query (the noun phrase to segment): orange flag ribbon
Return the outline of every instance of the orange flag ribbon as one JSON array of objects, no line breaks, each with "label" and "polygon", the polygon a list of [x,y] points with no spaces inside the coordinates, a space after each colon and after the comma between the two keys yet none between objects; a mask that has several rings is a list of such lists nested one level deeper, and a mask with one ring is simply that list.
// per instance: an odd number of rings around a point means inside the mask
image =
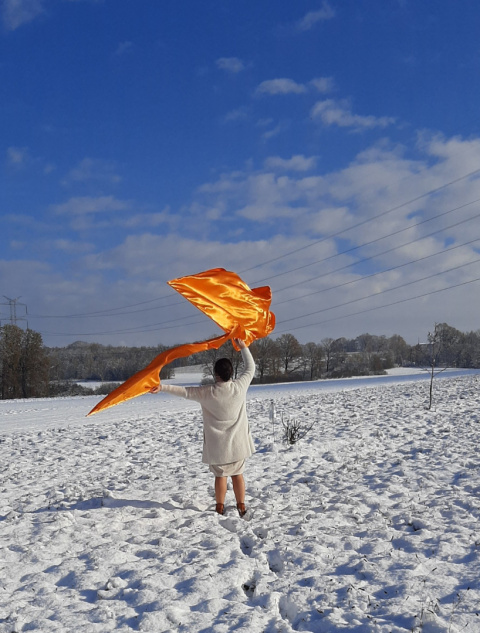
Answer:
[{"label": "orange flag ribbon", "polygon": [[230,339],[238,338],[245,341],[247,345],[259,338],[263,338],[272,332],[275,326],[275,315],[269,310],[271,301],[271,291],[269,287],[252,289],[236,274],[221,268],[217,268],[193,275],[172,280],[167,283],[209,317],[224,330],[225,334],[202,342],[181,345],[161,353],[145,368],[135,374],[109,394],[90,411],[90,415],[148,392],[160,383],[159,375],[162,368],[173,360],[211,349],[217,349]]}]

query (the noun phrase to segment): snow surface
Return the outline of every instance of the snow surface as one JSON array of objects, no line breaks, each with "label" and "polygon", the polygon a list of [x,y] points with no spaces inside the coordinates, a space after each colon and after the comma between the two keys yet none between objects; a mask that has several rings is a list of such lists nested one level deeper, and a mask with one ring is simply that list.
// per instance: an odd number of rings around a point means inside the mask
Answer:
[{"label": "snow surface", "polygon": [[[163,394],[145,396],[86,419],[85,414],[99,401],[99,396],[0,402],[0,633],[24,631],[102,633],[117,631],[225,633],[232,630],[265,633],[300,631],[327,633],[480,632],[480,441],[479,374],[457,377],[452,373],[434,379],[434,408],[428,412],[428,379],[398,376],[372,380],[331,381],[275,387],[252,387],[249,392],[248,411],[257,451],[246,467],[248,515],[243,520],[237,515],[232,490],[228,490],[226,516],[214,513],[213,477],[201,460],[202,428],[198,405]],[[290,448],[281,442],[280,412],[314,426],[304,439]],[[274,428],[270,417],[272,399],[277,413]]]}]

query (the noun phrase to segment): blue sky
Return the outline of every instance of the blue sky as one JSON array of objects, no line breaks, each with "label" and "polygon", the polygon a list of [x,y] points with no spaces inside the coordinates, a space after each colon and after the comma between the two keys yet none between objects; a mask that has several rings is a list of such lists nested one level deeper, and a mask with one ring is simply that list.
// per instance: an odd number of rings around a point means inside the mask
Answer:
[{"label": "blue sky", "polygon": [[1,7],[0,58],[0,317],[2,324],[10,321],[10,299],[17,299],[16,316],[43,335],[46,345],[61,346],[79,340],[128,345],[167,345],[210,337],[218,330],[166,285],[166,280],[219,266],[239,273],[250,286],[271,285],[278,335],[289,331],[303,342],[365,334],[401,335],[410,343],[424,340],[436,322],[445,322],[464,331],[479,330],[480,226],[480,8],[476,0],[424,2],[410,0],[246,1],[212,0],[2,0]]}]

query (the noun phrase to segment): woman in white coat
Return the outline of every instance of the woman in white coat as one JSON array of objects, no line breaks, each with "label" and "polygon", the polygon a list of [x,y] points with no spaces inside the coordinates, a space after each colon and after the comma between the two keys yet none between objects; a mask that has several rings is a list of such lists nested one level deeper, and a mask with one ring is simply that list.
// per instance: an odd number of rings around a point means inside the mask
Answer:
[{"label": "woman in white coat", "polygon": [[227,487],[227,477],[231,477],[239,514],[243,517],[246,512],[245,501],[245,485],[243,475],[245,460],[255,452],[246,412],[246,392],[255,374],[255,365],[252,355],[243,341],[235,339],[243,357],[244,369],[240,376],[233,380],[233,367],[231,361],[226,358],[219,359],[214,366],[215,384],[197,387],[183,387],[171,385],[161,385],[152,389],[152,394],[161,391],[199,402],[202,408],[203,418],[204,440],[202,461],[208,464],[215,477],[216,513],[224,514],[224,504]]}]

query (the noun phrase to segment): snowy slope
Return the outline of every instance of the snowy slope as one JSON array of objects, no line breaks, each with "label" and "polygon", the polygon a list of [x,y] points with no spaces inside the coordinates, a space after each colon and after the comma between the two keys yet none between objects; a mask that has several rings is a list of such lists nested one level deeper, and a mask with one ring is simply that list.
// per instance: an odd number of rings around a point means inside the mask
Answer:
[{"label": "snowy slope", "polygon": [[[213,478],[201,461],[201,415],[196,404],[159,394],[128,402],[91,418],[84,417],[99,397],[0,402],[0,633],[23,631],[105,633],[110,631],[183,632],[286,632],[290,631],[380,633],[480,631],[480,442],[479,377],[436,379],[434,409],[427,412],[428,381],[349,386],[348,390],[251,388],[248,409],[257,449],[246,468],[248,516],[240,520],[229,489],[225,517],[214,514]],[[272,398],[278,411],[316,425],[301,442],[290,448],[281,443],[278,419],[275,435],[269,417]]]}]

